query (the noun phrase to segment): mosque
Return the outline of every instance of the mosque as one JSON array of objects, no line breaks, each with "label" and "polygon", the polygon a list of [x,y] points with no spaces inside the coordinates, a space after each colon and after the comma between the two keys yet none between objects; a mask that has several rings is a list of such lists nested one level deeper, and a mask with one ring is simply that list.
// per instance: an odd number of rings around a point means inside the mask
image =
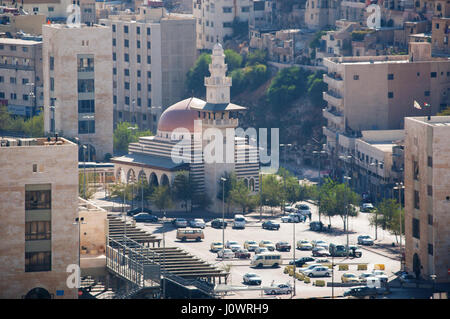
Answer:
[{"label": "mosque", "polygon": [[253,194],[259,191],[259,155],[257,147],[250,142],[248,137],[235,135],[234,129],[238,128],[238,114],[247,108],[230,103],[230,90],[232,83],[231,78],[226,76],[227,67],[223,47],[217,42],[212,51],[212,63],[208,66],[211,76],[205,78],[206,94],[206,101],[193,97],[180,101],[169,107],[161,114],[155,136],[140,137],[139,142],[129,144],[129,154],[111,159],[114,164],[116,180],[125,183],[133,183],[144,179],[151,185],[172,185],[176,174],[180,171],[188,171],[197,186],[197,191],[207,194],[213,203],[207,210],[216,213],[222,213],[222,201],[218,199],[217,195],[221,188],[220,181],[225,172],[234,172],[238,179],[242,179]]}]

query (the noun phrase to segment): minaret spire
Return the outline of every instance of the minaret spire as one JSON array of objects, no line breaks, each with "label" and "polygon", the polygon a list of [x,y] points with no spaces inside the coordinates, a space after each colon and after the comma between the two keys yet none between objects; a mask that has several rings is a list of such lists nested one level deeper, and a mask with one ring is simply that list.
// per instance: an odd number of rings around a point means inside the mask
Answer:
[{"label": "minaret spire", "polygon": [[224,51],[220,43],[217,42],[214,46],[212,54],[212,62],[209,66],[209,69],[211,76],[205,78],[206,94],[207,94],[206,99],[207,103],[220,104],[226,104],[230,103],[230,88],[232,84],[231,77],[226,77],[227,66],[225,63],[225,56]]}]

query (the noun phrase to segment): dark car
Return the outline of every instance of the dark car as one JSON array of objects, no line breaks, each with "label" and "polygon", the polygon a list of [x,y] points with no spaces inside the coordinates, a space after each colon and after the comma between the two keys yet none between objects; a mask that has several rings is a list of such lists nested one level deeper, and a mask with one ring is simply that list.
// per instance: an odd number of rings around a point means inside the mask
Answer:
[{"label": "dark car", "polygon": [[136,222],[157,222],[158,220],[159,219],[155,216],[148,213],[139,213],[133,216],[133,217]]},{"label": "dark car", "polygon": [[362,286],[357,286],[359,287],[354,287],[349,289],[345,291],[343,295],[345,296],[362,297],[370,296],[375,297],[377,294],[377,289],[372,287]]},{"label": "dark car", "polygon": [[247,249],[240,249],[235,252],[235,257],[238,258],[245,259],[250,258],[251,254],[250,253]]},{"label": "dark car", "polygon": [[323,247],[314,247],[312,251],[312,255],[315,257],[326,257],[331,256],[330,252],[326,249]]},{"label": "dark car", "polygon": [[280,224],[272,221],[267,221],[263,223],[262,226],[263,229],[278,230],[279,230],[280,226]]},{"label": "dark car", "polygon": [[281,251],[290,251],[291,247],[291,246],[288,242],[284,241],[281,241],[276,243],[276,250]]},{"label": "dark car", "polygon": [[137,208],[130,210],[127,212],[127,216],[133,216],[139,213],[143,213],[142,212],[150,214],[152,213],[152,210],[147,208],[145,208],[137,207]]},{"label": "dark car", "polygon": [[227,222],[221,219],[214,219],[211,223],[211,227],[214,228],[219,229],[226,228],[227,226]]},{"label": "dark car", "polygon": [[320,231],[324,230],[324,226],[322,222],[318,221],[312,221],[314,222],[310,222],[310,230],[315,231]]},{"label": "dark car", "polygon": [[[311,257],[302,257],[296,260],[295,261],[295,266],[297,267],[301,267],[307,262],[315,261],[315,258]],[[289,265],[293,265],[293,261],[291,261],[290,260]]]}]

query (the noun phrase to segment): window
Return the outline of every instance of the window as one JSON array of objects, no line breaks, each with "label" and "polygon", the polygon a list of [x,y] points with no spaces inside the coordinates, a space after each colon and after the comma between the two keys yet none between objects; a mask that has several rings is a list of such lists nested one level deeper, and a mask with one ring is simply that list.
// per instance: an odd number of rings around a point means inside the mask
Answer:
[{"label": "window", "polygon": [[28,101],[29,98],[28,94],[24,94],[22,97],[22,98],[24,101]]},{"label": "window", "polygon": [[129,62],[129,54],[125,53],[124,56],[124,60],[125,62]]},{"label": "window", "polygon": [[141,91],[141,83],[137,83],[137,91]]},{"label": "window", "polygon": [[14,77],[10,77],[10,82],[11,84],[15,84],[16,82],[16,78]]},{"label": "window", "polygon": [[31,222],[26,222],[25,225],[25,240],[29,241],[30,240],[51,240],[51,222],[49,221],[33,221]]},{"label": "window", "polygon": [[17,98],[17,97],[16,93],[12,93],[11,92],[10,97],[12,100],[16,100]]},{"label": "window", "polygon": [[95,91],[94,80],[95,79],[79,79],[78,82],[78,92],[81,93],[90,93]]},{"label": "window", "polygon": [[147,64],[151,64],[151,56],[147,56]]},{"label": "window", "polygon": [[433,255],[433,245],[432,244],[428,244],[428,253],[429,255]]},{"label": "window", "polygon": [[139,36],[140,32],[140,28],[138,25],[136,28],[136,32]]},{"label": "window", "polygon": [[129,46],[129,41],[130,40],[126,39],[124,41],[124,46],[128,48]]},{"label": "window", "polygon": [[4,81],[4,77],[2,76],[0,76],[0,83],[3,83]]},{"label": "window", "polygon": [[129,76],[130,75],[129,70],[130,69],[124,69],[124,74],[125,76]]},{"label": "window", "polygon": [[113,95],[113,103],[116,104],[117,104],[117,96],[115,95]]},{"label": "window", "polygon": [[359,75],[354,75],[353,78],[355,80],[359,80]]},{"label": "window", "polygon": [[147,118],[146,114],[143,114],[142,117],[143,117],[143,121],[146,121],[147,119]]},{"label": "window", "polygon": [[117,53],[113,52],[113,61],[116,61],[116,54]]},{"label": "window", "polygon": [[150,78],[151,78],[151,71],[148,71],[147,73],[147,77]]},{"label": "window", "polygon": [[16,51],[17,47],[16,49],[16,46],[11,45],[10,48],[11,51]]},{"label": "window", "polygon": [[147,35],[150,35],[151,33],[150,28],[147,28]]},{"label": "window", "polygon": [[436,29],[439,29],[439,23],[436,23],[435,26]]},{"label": "window", "polygon": [[29,83],[29,79],[25,78],[22,79],[22,84],[25,85],[28,83]]},{"label": "window", "polygon": [[22,51],[24,52],[28,52],[28,47],[22,47]]},{"label": "window", "polygon": [[142,98],[137,98],[137,103],[138,107],[141,107],[142,106],[141,99]]},{"label": "window", "polygon": [[34,191],[26,190],[25,195],[25,210],[49,209],[51,209],[51,190],[38,190]]},{"label": "window", "polygon": [[32,167],[34,173],[37,172],[37,164],[33,164]]},{"label": "window", "polygon": [[124,88],[127,90],[131,89],[130,88],[130,83],[129,82],[125,82],[124,84]]},{"label": "window", "polygon": [[78,113],[95,113],[95,100],[91,99],[93,100],[79,100],[78,103]]},{"label": "window", "polygon": [[50,77],[50,91],[54,91],[54,82],[55,84],[54,79],[53,77]]},{"label": "window", "polygon": [[95,120],[91,120],[85,121],[87,120],[80,120],[82,121],[78,121],[78,133],[81,134],[94,134],[95,132]]},{"label": "window", "polygon": [[431,78],[436,78],[437,77],[437,73],[435,72],[431,72],[430,75]]},{"label": "window", "polygon": [[54,7],[48,7],[48,12],[54,12]]},{"label": "window", "polygon": [[125,105],[130,105],[130,98],[127,96],[125,96]]},{"label": "window", "polygon": [[419,219],[413,218],[412,221],[412,234],[414,238],[420,239],[420,224]]},{"label": "window", "polygon": [[419,166],[417,161],[413,161],[413,176],[414,180],[417,180],[418,181],[420,176],[419,171]]},{"label": "window", "polygon": [[137,70],[137,77],[141,77],[141,71],[139,70]]},{"label": "window", "polygon": [[138,49],[141,47],[140,42],[138,39],[136,43]]},{"label": "window", "polygon": [[25,255],[25,272],[51,271],[51,252],[46,251],[48,252],[26,252]]},{"label": "window", "polygon": [[388,74],[388,80],[394,80],[394,74]]},{"label": "window", "polygon": [[430,91],[425,91],[424,94],[426,96],[430,96]]},{"label": "window", "polygon": [[150,109],[151,105],[151,99],[148,99],[147,104],[147,105]]},{"label": "window", "polygon": [[432,190],[432,186],[431,185],[427,185],[427,194],[428,196],[432,196],[433,191]]},{"label": "window", "polygon": [[[232,28],[232,22],[224,22],[223,25],[224,28]],[[207,40],[208,42],[208,39]]]},{"label": "window", "polygon": [[388,92],[388,98],[392,99],[394,97],[394,93],[392,92]]},{"label": "window", "polygon": [[415,190],[414,193],[414,206],[416,209],[420,209],[420,200],[419,191]]},{"label": "window", "polygon": [[250,12],[250,7],[249,6],[245,6],[241,8],[241,11],[244,12]]},{"label": "window", "polygon": [[113,75],[116,75],[117,73],[117,68],[113,68]]},{"label": "window", "polygon": [[428,167],[433,167],[433,160],[431,156],[428,156],[427,159],[427,163]]},{"label": "window", "polygon": [[147,41],[147,49],[151,49],[151,42],[149,41]]},{"label": "window", "polygon": [[147,90],[150,91],[151,91],[151,84],[148,84],[147,86]]},{"label": "window", "polygon": [[81,57],[83,58],[78,58],[78,72],[93,72],[94,70],[94,58],[92,57]]},{"label": "window", "polygon": [[232,7],[223,7],[223,13],[232,13]]},{"label": "window", "polygon": [[141,63],[141,55],[138,54],[137,57],[137,63]]},{"label": "window", "polygon": [[429,225],[433,225],[433,216],[430,214],[428,214],[428,223]]},{"label": "window", "polygon": [[124,33],[128,33],[128,26],[124,26]]},{"label": "window", "polygon": [[112,32],[116,32],[116,25],[113,24],[112,27]]},{"label": "window", "polygon": [[115,46],[116,46],[116,40],[114,37],[112,40],[112,45]]}]

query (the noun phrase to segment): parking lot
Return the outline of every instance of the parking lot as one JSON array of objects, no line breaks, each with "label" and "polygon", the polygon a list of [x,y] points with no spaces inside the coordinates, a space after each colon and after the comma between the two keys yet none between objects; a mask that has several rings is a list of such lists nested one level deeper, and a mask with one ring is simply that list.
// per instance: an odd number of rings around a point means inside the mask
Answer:
[{"label": "parking lot", "polygon": [[[288,252],[279,252],[282,256],[282,264],[277,268],[267,268],[259,269],[250,266],[250,260],[228,259],[223,260],[210,250],[210,244],[215,241],[222,242],[222,229],[213,229],[208,221],[204,230],[205,239],[200,242],[192,241],[182,242],[176,239],[176,228],[170,223],[166,223],[163,227],[162,223],[138,223],[138,226],[143,228],[160,236],[165,232],[166,246],[177,246],[202,259],[221,268],[229,268],[230,275],[228,281],[228,285],[246,287],[242,280],[244,274],[250,272],[258,274],[262,280],[261,287],[266,287],[274,283],[287,283],[294,284],[293,277],[284,273],[285,266],[294,259],[294,253],[292,249]],[[294,240],[294,227],[295,229],[295,243],[299,240],[322,240],[328,243],[346,244],[347,236],[342,230],[342,220],[339,216],[331,219],[334,232],[314,232],[309,229],[309,219],[304,223],[282,223],[279,216],[271,217],[270,213],[265,214],[262,221],[270,219],[280,223],[280,230],[262,230],[259,213],[245,215],[248,222],[245,229],[232,229],[230,219],[228,226],[225,230],[225,241],[230,240],[236,241],[243,246],[245,240],[253,240],[259,243],[262,240],[269,240],[275,243],[279,241],[286,241],[292,244]],[[363,253],[361,258],[334,258],[334,264],[344,263],[349,265],[349,271],[340,271],[337,265],[334,269],[334,281],[340,283],[342,274],[346,272],[352,273],[358,276],[364,272],[371,272],[376,264],[384,264],[386,275],[393,277],[394,273],[400,270],[400,263],[398,256],[377,248],[360,246]],[[311,283],[305,283],[295,279],[296,298],[325,297],[330,297],[332,293],[332,287],[317,287],[313,285],[316,279],[324,280],[328,283],[332,281],[331,276],[322,278],[311,278]],[[358,235],[368,234],[374,237],[374,230],[369,224],[367,213],[360,213],[357,218],[352,218],[349,224],[349,244],[356,244]],[[226,294],[225,298],[274,298],[273,296],[263,295],[261,291],[255,290],[247,291],[243,288]],[[395,240],[390,234],[379,229],[377,243],[389,244]],[[295,249],[295,259],[306,256],[312,256],[312,252]],[[341,296],[348,287],[334,287],[334,296]],[[314,205],[308,204],[311,208],[313,221],[318,219],[317,209]],[[358,264],[367,264],[367,270],[357,270]],[[291,298],[291,295],[279,295],[275,298]],[[322,216],[322,220],[326,225],[325,220]]]}]

